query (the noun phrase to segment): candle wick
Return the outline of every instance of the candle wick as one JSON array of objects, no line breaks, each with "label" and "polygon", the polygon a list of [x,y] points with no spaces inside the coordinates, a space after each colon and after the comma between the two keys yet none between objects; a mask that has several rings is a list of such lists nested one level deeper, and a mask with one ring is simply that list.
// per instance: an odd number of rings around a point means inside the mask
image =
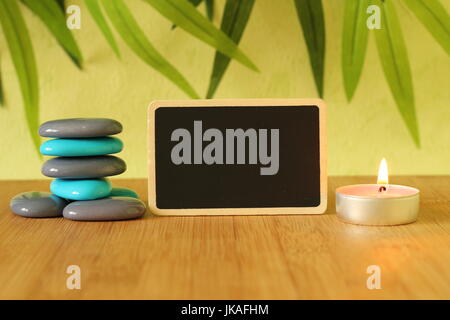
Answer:
[{"label": "candle wick", "polygon": [[380,186],[378,192],[380,193],[388,191],[386,190],[388,189],[384,186]]}]

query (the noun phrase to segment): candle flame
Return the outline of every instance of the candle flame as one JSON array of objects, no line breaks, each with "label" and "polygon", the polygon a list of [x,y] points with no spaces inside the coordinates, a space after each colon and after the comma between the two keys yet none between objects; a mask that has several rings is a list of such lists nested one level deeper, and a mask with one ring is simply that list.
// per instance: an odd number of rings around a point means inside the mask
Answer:
[{"label": "candle flame", "polygon": [[387,163],[385,158],[383,158],[380,163],[378,173],[378,177],[377,184],[384,185],[388,185],[388,168]]}]

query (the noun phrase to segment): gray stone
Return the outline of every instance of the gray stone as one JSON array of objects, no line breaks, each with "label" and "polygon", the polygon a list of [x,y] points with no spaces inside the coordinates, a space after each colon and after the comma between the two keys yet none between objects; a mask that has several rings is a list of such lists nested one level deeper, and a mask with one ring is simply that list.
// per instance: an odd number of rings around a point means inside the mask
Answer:
[{"label": "gray stone", "polygon": [[41,171],[43,175],[54,178],[75,179],[82,179],[97,178],[117,175],[123,173],[126,169],[126,163],[121,159],[114,156],[88,156],[84,157],[59,157],[50,159],[43,164]]},{"label": "gray stone", "polygon": [[42,124],[39,128],[39,135],[43,137],[66,138],[77,138],[100,137],[112,135],[120,133],[122,130],[122,126],[118,121],[104,118],[75,118],[71,119],[65,119],[49,121]]},{"label": "gray stone", "polygon": [[48,192],[26,192],[17,195],[11,199],[10,203],[10,207],[13,213],[24,217],[35,218],[57,217],[62,216],[63,209],[69,202],[59,197]]},{"label": "gray stone", "polygon": [[146,208],[145,204],[138,199],[126,197],[116,197],[114,198],[106,198],[97,200],[81,201],[75,201],[66,206],[63,212],[64,218],[81,221],[104,221],[123,220],[140,218],[145,214]]}]

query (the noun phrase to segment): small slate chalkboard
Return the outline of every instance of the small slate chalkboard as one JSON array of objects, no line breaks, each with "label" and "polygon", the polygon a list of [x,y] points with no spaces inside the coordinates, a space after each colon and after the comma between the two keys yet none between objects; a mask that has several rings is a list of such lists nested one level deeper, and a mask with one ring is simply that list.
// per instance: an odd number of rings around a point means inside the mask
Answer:
[{"label": "small slate chalkboard", "polygon": [[150,104],[148,115],[149,145],[149,176],[148,185],[150,210],[157,215],[225,215],[248,214],[316,214],[325,212],[327,201],[325,109],[324,101],[317,99],[254,99],[250,100],[205,100],[155,101]]}]

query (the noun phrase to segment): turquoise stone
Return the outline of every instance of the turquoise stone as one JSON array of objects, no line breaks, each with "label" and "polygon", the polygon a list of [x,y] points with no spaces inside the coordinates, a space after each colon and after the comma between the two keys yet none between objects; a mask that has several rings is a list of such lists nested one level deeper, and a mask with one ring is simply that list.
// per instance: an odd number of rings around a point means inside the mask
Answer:
[{"label": "turquoise stone", "polygon": [[49,140],[43,143],[40,148],[40,152],[44,155],[55,156],[93,156],[111,154],[120,152],[123,148],[123,144],[120,139],[108,137],[101,138],[77,139],[55,139]]},{"label": "turquoise stone", "polygon": [[139,198],[138,194],[134,191],[130,189],[126,188],[118,187],[113,187],[110,194],[110,197],[129,197],[138,199]]},{"label": "turquoise stone", "polygon": [[107,179],[96,179],[76,180],[72,180],[56,179],[50,184],[50,189],[52,193],[62,198],[73,200],[91,200],[108,197],[111,191],[111,182]]}]

